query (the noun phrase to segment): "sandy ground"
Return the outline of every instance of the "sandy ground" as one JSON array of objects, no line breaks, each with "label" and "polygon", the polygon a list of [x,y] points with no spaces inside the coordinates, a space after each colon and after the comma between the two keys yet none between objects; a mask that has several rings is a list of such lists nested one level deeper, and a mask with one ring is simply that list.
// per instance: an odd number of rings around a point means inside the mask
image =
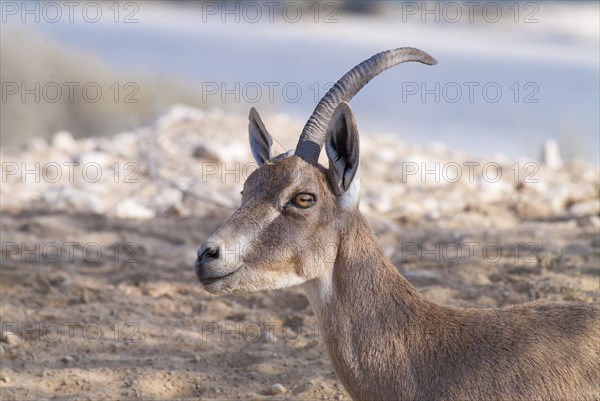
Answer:
[{"label": "sandy ground", "polygon": [[[10,180],[2,190],[2,261],[0,277],[2,327],[0,389],[2,400],[100,400],[145,399],[257,400],[346,400],[350,399],[336,378],[320,338],[313,312],[301,290],[296,288],[244,296],[209,296],[196,281],[192,269],[196,249],[230,214],[235,205],[215,202],[217,195],[227,199],[239,183],[201,185],[196,193],[188,189],[175,205],[153,204],[141,195],[134,198],[144,209],[106,207],[100,202],[61,202],[44,196],[53,186],[25,188]],[[369,166],[376,138],[365,140],[363,208],[384,249],[401,273],[429,298],[443,304],[470,307],[495,307],[539,299],[575,302],[598,301],[600,286],[600,247],[597,170],[569,165],[553,172],[542,167],[538,175],[547,189],[529,193],[517,182],[507,194],[482,186],[471,189],[402,183],[394,173],[385,179],[398,184],[389,188],[366,178],[377,176]],[[238,134],[226,136],[243,143],[245,119],[235,120],[229,129],[219,114],[199,116],[201,129],[175,118],[151,128],[152,133],[169,132],[171,140],[159,140],[162,149],[169,149],[170,143],[184,143],[185,134],[214,139],[213,125]],[[381,164],[426,154],[433,159],[456,160],[453,154],[414,149],[398,143],[396,156],[379,157]],[[40,148],[39,143],[15,155],[3,155],[4,160],[26,160],[52,153],[59,143]],[[568,189],[556,206],[556,197],[546,196],[560,184]],[[144,164],[142,184],[158,181]],[[183,165],[192,159],[192,150],[180,157]],[[295,123],[283,119],[277,124],[297,129]],[[198,195],[211,191],[210,202]],[[97,190],[102,201],[111,197]],[[210,154],[195,150],[196,158]],[[456,258],[456,244],[462,253]],[[80,149],[90,143],[78,142]],[[445,203],[460,205],[450,209]],[[139,218],[127,217],[128,211]]]}]

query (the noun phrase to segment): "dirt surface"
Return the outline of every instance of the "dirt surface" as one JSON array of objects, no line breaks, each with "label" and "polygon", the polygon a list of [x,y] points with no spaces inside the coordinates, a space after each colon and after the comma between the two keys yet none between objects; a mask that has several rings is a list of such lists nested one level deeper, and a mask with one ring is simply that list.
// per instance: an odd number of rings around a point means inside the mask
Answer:
[{"label": "dirt surface", "polygon": [[[235,205],[210,201],[185,191],[178,205],[146,204],[137,218],[118,217],[114,208],[86,210],[88,203],[64,202],[49,208],[46,187],[37,193],[35,184],[26,197],[16,181],[3,186],[3,204],[1,225],[2,247],[0,278],[2,330],[0,388],[2,400],[120,400],[127,399],[276,400],[346,400],[350,399],[336,378],[320,338],[314,314],[300,288],[246,295],[213,297],[204,292],[194,277],[192,265],[198,246],[229,216]],[[600,248],[597,170],[569,165],[555,172],[541,168],[538,177],[546,184],[543,191],[515,182],[506,193],[482,186],[473,189],[402,182],[395,173],[384,177],[389,186],[368,177],[381,177],[372,167],[376,156],[375,138],[365,140],[363,209],[386,253],[402,274],[426,296],[442,304],[470,307],[496,307],[538,299],[575,302],[598,301],[600,286]],[[210,200],[230,197],[239,183],[212,184],[199,185],[198,194],[210,195]],[[397,143],[398,156],[379,157],[379,165],[425,154]],[[177,132],[190,132],[189,121],[175,126],[154,128],[153,133],[168,131],[174,144]],[[210,138],[214,132],[205,127],[217,124],[220,116],[203,122],[200,138]],[[40,157],[31,148],[12,157],[16,160]],[[455,156],[429,151],[430,159],[458,160]],[[158,182],[144,163],[144,185]],[[567,190],[557,203],[551,195],[562,184]],[[206,157],[192,147],[182,159]],[[246,122],[235,120],[230,130],[239,132]],[[298,127],[284,119],[282,125]],[[105,201],[111,191],[99,197]]]}]

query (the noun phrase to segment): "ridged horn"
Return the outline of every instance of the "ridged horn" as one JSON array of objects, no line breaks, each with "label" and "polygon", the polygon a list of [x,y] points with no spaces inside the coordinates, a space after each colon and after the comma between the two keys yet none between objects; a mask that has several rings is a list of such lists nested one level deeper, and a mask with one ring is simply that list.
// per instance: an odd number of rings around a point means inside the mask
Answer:
[{"label": "ridged horn", "polygon": [[333,113],[338,104],[343,101],[349,101],[373,78],[389,68],[405,62],[419,62],[429,65],[434,65],[438,62],[427,53],[415,48],[405,47],[381,52],[364,61],[353,68],[334,84],[319,102],[303,129],[296,148],[295,154],[310,163],[316,164],[326,137],[326,128]]}]

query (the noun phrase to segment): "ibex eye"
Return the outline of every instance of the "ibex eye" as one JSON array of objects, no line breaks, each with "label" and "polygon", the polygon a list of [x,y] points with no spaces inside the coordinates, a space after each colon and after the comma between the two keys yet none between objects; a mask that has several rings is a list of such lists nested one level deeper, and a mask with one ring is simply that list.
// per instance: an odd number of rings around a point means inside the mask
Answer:
[{"label": "ibex eye", "polygon": [[299,193],[292,199],[292,203],[296,206],[305,209],[309,208],[313,206],[315,202],[315,196],[311,194],[305,193]]}]

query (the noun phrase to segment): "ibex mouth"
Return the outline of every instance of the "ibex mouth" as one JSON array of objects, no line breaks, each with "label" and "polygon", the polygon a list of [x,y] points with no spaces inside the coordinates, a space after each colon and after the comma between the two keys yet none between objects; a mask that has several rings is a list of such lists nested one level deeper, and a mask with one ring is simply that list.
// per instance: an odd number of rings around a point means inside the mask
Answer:
[{"label": "ibex mouth", "polygon": [[233,272],[226,274],[222,276],[214,277],[203,277],[197,276],[200,282],[205,286],[209,286],[234,274],[237,270],[233,271]]}]

